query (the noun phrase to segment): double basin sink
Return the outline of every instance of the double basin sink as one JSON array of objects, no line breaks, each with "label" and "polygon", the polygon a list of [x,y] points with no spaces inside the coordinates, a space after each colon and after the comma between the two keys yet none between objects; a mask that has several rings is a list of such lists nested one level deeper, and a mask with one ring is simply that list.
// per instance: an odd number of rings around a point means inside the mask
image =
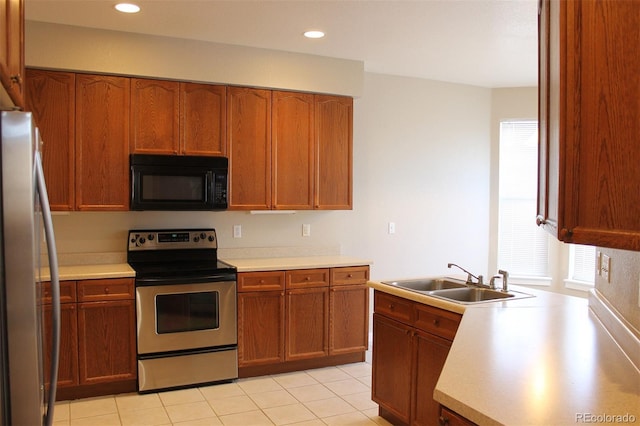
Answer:
[{"label": "double basin sink", "polygon": [[502,301],[533,297],[532,295],[515,291],[505,291],[472,285],[467,285],[464,281],[446,277],[437,277],[433,278],[427,278],[392,281],[385,281],[382,283],[407,290],[418,292],[430,296],[461,304],[473,304],[497,301]]}]

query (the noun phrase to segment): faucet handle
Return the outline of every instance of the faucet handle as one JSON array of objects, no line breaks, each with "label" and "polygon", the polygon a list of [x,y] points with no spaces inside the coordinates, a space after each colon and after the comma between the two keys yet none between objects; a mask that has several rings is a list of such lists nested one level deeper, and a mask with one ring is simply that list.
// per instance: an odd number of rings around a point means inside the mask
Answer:
[{"label": "faucet handle", "polygon": [[493,275],[490,280],[489,287],[492,289],[496,289],[495,280],[502,277],[501,275]]}]

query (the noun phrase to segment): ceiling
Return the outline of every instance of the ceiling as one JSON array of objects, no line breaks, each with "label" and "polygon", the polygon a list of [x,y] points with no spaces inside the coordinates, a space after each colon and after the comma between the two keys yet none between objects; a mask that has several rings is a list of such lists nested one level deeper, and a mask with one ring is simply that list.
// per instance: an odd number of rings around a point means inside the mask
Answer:
[{"label": "ceiling", "polygon": [[[362,61],[367,72],[424,78],[493,88],[502,87],[535,86],[537,82],[537,0],[291,0],[287,1],[269,0],[137,0],[143,10],[135,15],[120,14],[113,9],[116,0],[25,0],[26,19],[31,20],[190,39],[295,52]],[[318,40],[305,39],[301,34],[308,29],[320,29],[326,32],[326,37]]]}]

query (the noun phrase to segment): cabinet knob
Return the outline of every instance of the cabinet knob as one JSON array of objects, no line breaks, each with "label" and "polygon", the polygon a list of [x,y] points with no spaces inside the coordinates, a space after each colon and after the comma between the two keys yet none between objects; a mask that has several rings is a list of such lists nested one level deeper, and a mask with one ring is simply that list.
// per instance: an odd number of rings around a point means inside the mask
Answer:
[{"label": "cabinet knob", "polygon": [[439,419],[439,425],[444,426],[448,426],[449,424],[449,419],[443,416],[440,416]]},{"label": "cabinet knob", "polygon": [[348,278],[352,278],[353,276],[350,272],[347,276]]},{"label": "cabinet knob", "polygon": [[264,279],[260,279],[259,284],[264,284],[265,283]]},{"label": "cabinet knob", "polygon": [[10,78],[11,82],[14,84],[22,85],[22,80],[23,82],[22,76],[19,74],[15,74],[17,75],[12,75]]},{"label": "cabinet knob", "polygon": [[311,278],[308,276],[306,276],[305,279],[306,281],[310,281]]},{"label": "cabinet knob", "polygon": [[440,322],[438,319],[434,319],[433,322],[433,323],[435,326],[439,326]]},{"label": "cabinet knob", "polygon": [[105,287],[104,289],[104,293],[107,294],[109,294],[110,290],[109,287]]},{"label": "cabinet knob", "polygon": [[392,311],[394,310],[394,306],[393,304],[389,304],[388,306],[389,310],[393,310]]}]

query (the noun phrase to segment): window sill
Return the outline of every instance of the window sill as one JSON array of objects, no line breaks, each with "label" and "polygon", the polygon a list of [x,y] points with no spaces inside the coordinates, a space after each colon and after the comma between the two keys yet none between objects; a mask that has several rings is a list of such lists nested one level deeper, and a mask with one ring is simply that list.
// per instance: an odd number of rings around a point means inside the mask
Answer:
[{"label": "window sill", "polygon": [[575,290],[587,292],[592,289],[593,289],[595,284],[584,281],[566,279],[565,278],[564,283],[565,288]]},{"label": "window sill", "polygon": [[520,276],[514,277],[509,277],[509,284],[532,286],[547,287],[551,286],[552,279],[549,277]]}]

